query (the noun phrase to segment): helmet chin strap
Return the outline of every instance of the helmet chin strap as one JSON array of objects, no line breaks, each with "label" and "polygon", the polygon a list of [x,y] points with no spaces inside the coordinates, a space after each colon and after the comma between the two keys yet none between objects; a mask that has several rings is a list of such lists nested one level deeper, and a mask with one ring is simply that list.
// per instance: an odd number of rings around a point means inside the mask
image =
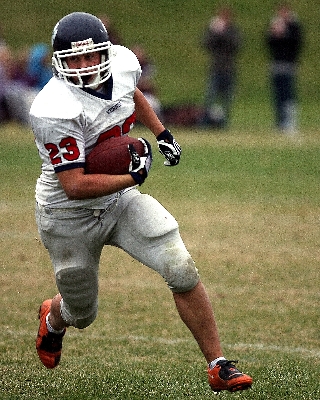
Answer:
[{"label": "helmet chin strap", "polygon": [[86,84],[84,83],[83,87],[88,87],[93,90],[96,90],[100,85],[100,72],[96,74],[95,74],[94,78],[90,81],[91,82]]},{"label": "helmet chin strap", "polygon": [[[100,69],[98,72],[94,77],[90,83],[85,85],[84,87],[88,87],[93,90],[94,90],[98,89],[101,84],[101,74]],[[104,63],[106,59],[106,55],[105,54],[101,54],[101,59],[100,63],[102,64]]]},{"label": "helmet chin strap", "polygon": [[[100,69],[97,74],[94,77],[91,82],[89,86],[92,90],[97,90],[101,83],[101,74]],[[105,54],[101,54],[100,57],[100,63],[103,64],[105,62],[106,58]]]}]

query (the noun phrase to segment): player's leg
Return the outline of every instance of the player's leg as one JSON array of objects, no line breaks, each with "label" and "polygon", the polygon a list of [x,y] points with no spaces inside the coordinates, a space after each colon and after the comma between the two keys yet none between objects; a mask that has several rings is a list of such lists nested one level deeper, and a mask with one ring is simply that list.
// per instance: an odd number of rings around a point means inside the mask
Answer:
[{"label": "player's leg", "polygon": [[135,189],[121,196],[118,205],[118,215],[117,222],[112,235],[107,244],[110,244],[121,248],[140,262],[158,272],[165,280],[170,289],[176,292],[185,292],[195,287],[199,280],[199,276],[193,261],[180,236],[177,222],[169,212],[157,201],[149,195],[141,194]]},{"label": "player's leg", "polygon": [[120,247],[144,264],[158,272],[165,280],[172,292],[180,317],[190,330],[197,341],[208,363],[222,354],[218,333],[210,301],[202,283],[200,282],[198,273],[193,261],[180,236],[177,222],[161,204],[150,196],[140,194],[130,200],[119,218],[113,239],[113,243]]},{"label": "player's leg", "polygon": [[52,300],[50,310],[50,312],[48,316],[48,320],[52,328],[57,331],[60,331],[69,326],[63,319],[61,315],[61,303],[62,297],[60,293],[58,293]]},{"label": "player's leg", "polygon": [[60,360],[62,341],[66,327],[71,325],[80,328],[84,328],[92,323],[96,317],[98,304],[98,269],[103,240],[92,240],[97,234],[100,224],[96,222],[92,211],[59,213],[59,211],[53,211],[37,208],[37,221],[42,240],[49,252],[54,268],[57,286],[60,293],[52,299],[45,300],[39,310],[40,325],[36,345],[39,357],[47,368],[54,368]]},{"label": "player's leg", "polygon": [[209,298],[203,284],[200,280],[195,287],[189,291],[182,293],[173,293],[173,295],[177,309],[182,320],[191,331],[197,342],[208,363],[217,358],[223,355],[220,344],[218,332],[212,308]]},{"label": "player's leg", "polygon": [[156,271],[163,277],[172,291],[176,306],[180,316],[195,338],[210,367],[208,371],[210,385],[214,391],[227,390],[232,391],[246,389],[252,384],[252,378],[240,372],[228,361],[223,357],[217,328],[211,304],[205,289],[199,278],[198,272],[190,255],[184,245],[179,233],[177,221],[151,196],[141,194],[125,200],[126,195],[122,200],[126,204],[118,221],[111,244],[119,246],[135,258]]},{"label": "player's leg", "polygon": [[208,364],[208,378],[209,384],[213,391],[218,392],[222,390],[235,391],[248,389],[252,384],[252,378],[238,370],[235,366],[233,361],[229,361],[224,358],[220,343],[218,332],[211,304],[206,291],[200,280],[196,287],[185,293],[173,293],[176,305],[181,318],[192,333],[205,357]]}]

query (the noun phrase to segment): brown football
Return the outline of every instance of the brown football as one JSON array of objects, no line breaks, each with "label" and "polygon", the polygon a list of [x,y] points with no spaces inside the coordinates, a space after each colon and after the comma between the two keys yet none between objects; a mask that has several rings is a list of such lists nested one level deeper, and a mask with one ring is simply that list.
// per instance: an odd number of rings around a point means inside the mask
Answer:
[{"label": "brown football", "polygon": [[120,175],[129,173],[129,166],[131,161],[131,157],[129,152],[128,145],[132,144],[141,157],[144,153],[144,146],[138,139],[127,136],[122,136],[118,137],[113,137],[105,140],[95,146],[86,158],[86,164],[85,171],[89,174],[101,174]]}]

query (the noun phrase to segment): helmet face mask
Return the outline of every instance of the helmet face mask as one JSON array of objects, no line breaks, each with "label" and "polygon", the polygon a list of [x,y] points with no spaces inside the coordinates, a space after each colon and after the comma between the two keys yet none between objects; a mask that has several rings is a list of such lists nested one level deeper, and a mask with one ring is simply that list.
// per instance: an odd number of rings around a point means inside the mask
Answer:
[{"label": "helmet face mask", "polygon": [[[52,36],[53,55],[52,60],[53,69],[56,75],[64,80],[67,84],[78,87],[96,89],[104,82],[108,80],[111,74],[112,43],[109,40],[108,34],[101,20],[90,14],[77,12],[68,15],[60,20],[55,27]],[[100,53],[100,63],[95,65],[83,68],[70,68],[68,65],[68,58],[98,52]]]}]

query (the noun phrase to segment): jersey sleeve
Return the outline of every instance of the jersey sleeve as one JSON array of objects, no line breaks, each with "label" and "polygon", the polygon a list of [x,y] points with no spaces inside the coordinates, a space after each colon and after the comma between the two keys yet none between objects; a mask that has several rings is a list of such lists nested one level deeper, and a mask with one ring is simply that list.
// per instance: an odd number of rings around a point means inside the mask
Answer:
[{"label": "jersey sleeve", "polygon": [[84,139],[85,119],[81,104],[69,90],[57,80],[52,80],[48,85],[36,98],[30,110],[30,122],[35,136],[35,140],[42,162],[42,168],[43,172],[58,172],[73,168],[84,167],[85,163],[85,143]]},{"label": "jersey sleeve", "polygon": [[[54,121],[47,121],[47,127],[42,127],[40,135],[36,133],[35,138],[36,144],[38,148],[40,156],[42,160],[42,168],[43,172],[48,171],[60,172],[66,170],[85,166],[85,146],[82,128],[78,120],[56,120]],[[43,125],[46,121],[42,120]]]},{"label": "jersey sleeve", "polygon": [[132,96],[141,76],[141,67],[138,60],[136,56],[132,51],[125,47],[117,45],[118,46],[113,46],[114,56],[112,60],[112,74],[114,77],[114,81],[113,98],[115,99],[123,97],[126,94],[132,92]]}]

